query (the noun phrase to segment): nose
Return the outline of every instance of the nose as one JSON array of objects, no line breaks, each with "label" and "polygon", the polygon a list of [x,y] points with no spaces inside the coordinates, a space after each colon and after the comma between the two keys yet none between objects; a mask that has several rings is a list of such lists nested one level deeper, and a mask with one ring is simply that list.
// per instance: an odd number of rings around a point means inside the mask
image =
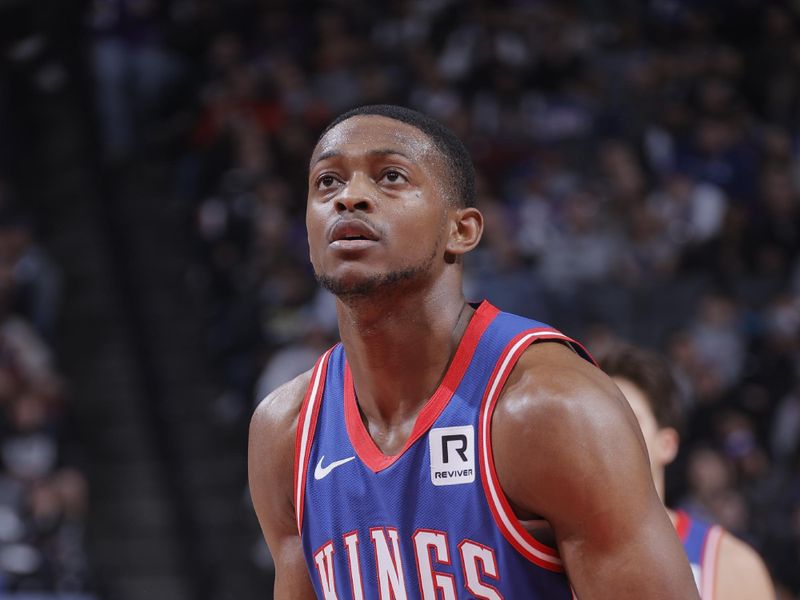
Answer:
[{"label": "nose", "polygon": [[356,173],[341,190],[335,200],[336,209],[338,213],[356,211],[371,212],[374,207],[373,192],[373,187],[370,178],[362,174]]}]

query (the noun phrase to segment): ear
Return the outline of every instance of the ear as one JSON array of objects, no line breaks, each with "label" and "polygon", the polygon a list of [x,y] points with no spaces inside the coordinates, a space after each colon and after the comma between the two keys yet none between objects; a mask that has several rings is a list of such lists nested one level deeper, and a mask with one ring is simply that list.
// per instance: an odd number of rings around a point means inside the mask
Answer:
[{"label": "ear", "polygon": [[654,448],[655,455],[654,460],[660,464],[665,466],[673,462],[677,455],[680,442],[680,438],[677,430],[671,427],[666,427],[658,430],[656,437],[656,448]]},{"label": "ear", "polygon": [[451,211],[450,230],[445,250],[446,256],[456,259],[470,251],[476,247],[480,241],[483,230],[483,217],[479,210],[473,207],[455,209]]}]

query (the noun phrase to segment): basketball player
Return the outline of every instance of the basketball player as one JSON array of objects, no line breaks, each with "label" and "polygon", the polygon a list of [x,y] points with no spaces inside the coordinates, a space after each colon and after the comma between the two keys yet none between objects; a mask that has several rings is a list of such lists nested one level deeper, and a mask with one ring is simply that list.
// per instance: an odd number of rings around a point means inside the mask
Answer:
[{"label": "basketball player", "polygon": [[471,307],[462,292],[462,259],[480,240],[484,221],[475,204],[474,168],[464,147],[451,132],[429,117],[400,107],[369,106],[339,116],[321,135],[310,159],[307,225],[311,259],[318,281],[336,295],[341,343],[324,353],[312,370],[270,394],[259,406],[251,422],[249,458],[250,487],[256,511],[276,564],[275,597],[279,600],[502,599],[570,600],[574,593],[583,600],[685,600],[697,597],[688,562],[651,481],[643,441],[632,412],[612,381],[594,366],[579,345],[543,324],[498,311],[486,302]]},{"label": "basketball player", "polygon": [[[619,345],[608,350],[600,359],[600,366],[613,379],[630,404],[640,424],[649,454],[653,479],[660,497],[664,498],[664,476],[666,467],[677,456],[682,418],[682,408],[676,383],[666,363],[657,354],[628,345]],[[703,600],[774,600],[775,594],[765,565],[753,549],[722,529],[693,519],[683,512],[668,510],[669,515],[683,543]]]}]

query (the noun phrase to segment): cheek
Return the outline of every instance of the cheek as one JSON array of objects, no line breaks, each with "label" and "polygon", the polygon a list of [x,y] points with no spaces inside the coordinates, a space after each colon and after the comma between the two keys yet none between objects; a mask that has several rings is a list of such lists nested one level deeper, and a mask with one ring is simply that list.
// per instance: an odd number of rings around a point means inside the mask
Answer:
[{"label": "cheek", "polygon": [[446,230],[446,212],[427,206],[420,208],[419,203],[427,202],[424,198],[417,201],[408,203],[404,209],[394,214],[397,232],[402,232],[404,240],[409,240],[410,244],[416,247],[429,249],[433,245],[438,245],[441,241]]},{"label": "cheek", "polygon": [[324,241],[324,228],[318,215],[316,215],[312,209],[308,209],[306,215],[306,226],[308,243],[310,256],[313,264],[315,255],[319,250],[320,246]]},{"label": "cheek", "polygon": [[655,454],[657,451],[656,445],[657,443],[656,435],[656,431],[651,427],[647,424],[642,424],[640,421],[640,425],[642,433],[650,458],[653,459]]},{"label": "cheek", "polygon": [[393,240],[396,250],[395,254],[401,259],[406,258],[416,260],[428,259],[441,245],[441,230],[435,222],[420,220],[409,223],[404,223],[402,227],[395,230],[397,234]]},{"label": "cheek", "polygon": [[308,245],[309,257],[311,263],[316,269],[317,263],[316,257],[317,249],[314,240],[309,230],[309,233],[307,241]]}]

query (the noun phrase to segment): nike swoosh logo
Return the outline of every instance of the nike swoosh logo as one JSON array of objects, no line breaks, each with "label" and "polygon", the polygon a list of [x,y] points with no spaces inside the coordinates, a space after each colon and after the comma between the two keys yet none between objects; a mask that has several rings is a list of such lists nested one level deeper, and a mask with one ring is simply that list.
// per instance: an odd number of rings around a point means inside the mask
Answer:
[{"label": "nike swoosh logo", "polygon": [[323,454],[316,466],[314,473],[314,477],[316,480],[320,480],[327,476],[332,470],[357,458],[354,456],[349,457],[332,462],[328,466],[323,466],[324,456]]}]

